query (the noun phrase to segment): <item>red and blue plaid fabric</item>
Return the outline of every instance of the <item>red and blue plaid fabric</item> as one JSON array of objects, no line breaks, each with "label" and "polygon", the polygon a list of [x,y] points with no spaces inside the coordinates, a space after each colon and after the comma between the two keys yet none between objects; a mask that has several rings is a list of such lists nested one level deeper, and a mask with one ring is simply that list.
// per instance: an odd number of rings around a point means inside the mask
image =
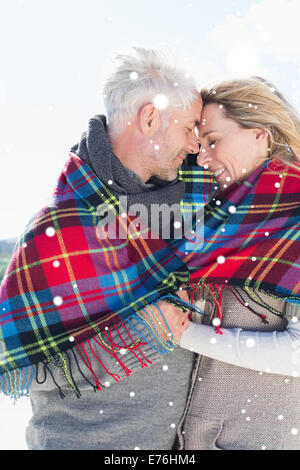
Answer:
[{"label": "red and blue plaid fabric", "polygon": [[184,260],[189,266],[191,273],[191,279],[202,283],[226,284],[265,292],[299,304],[300,294],[300,164],[299,171],[276,160],[260,167],[244,182],[232,185],[214,198],[204,209],[204,242],[200,257],[197,253],[192,253]]},{"label": "red and blue plaid fabric", "polygon": [[[5,375],[10,386],[3,389],[16,393],[13,382],[17,380],[11,373],[41,362],[53,363],[55,357],[60,357],[60,365],[64,363],[63,352],[104,331],[105,344],[109,343],[109,329],[153,302],[176,290],[184,282],[188,282],[189,274],[182,261],[163,240],[151,235],[150,229],[140,220],[120,213],[118,200],[97,177],[88,165],[72,153],[57,183],[52,203],[37,214],[30,222],[19,240],[1,286],[0,297],[0,375]],[[115,214],[114,220],[119,231],[114,237],[104,233],[101,223],[102,214],[98,207],[111,209]]]},{"label": "red and blue plaid fabric", "polygon": [[[142,308],[176,291],[182,283],[240,287],[257,292],[261,290],[294,302],[300,302],[300,242],[299,238],[300,212],[300,171],[275,163],[262,166],[243,183],[233,185],[208,202],[215,185],[210,173],[198,167],[181,167],[180,176],[186,183],[186,193],[182,202],[183,215],[193,216],[192,233],[169,244],[151,234],[151,230],[138,218],[133,219],[119,212],[119,203],[104,183],[99,180],[88,165],[72,153],[58,182],[52,203],[34,217],[19,240],[0,289],[0,373],[10,385],[3,388],[11,394],[22,394],[29,386],[20,385],[16,373],[41,362],[54,363],[59,357],[59,364],[66,371],[64,352],[101,333],[109,344],[109,330],[119,323],[137,314]],[[112,209],[118,222],[118,236],[110,237],[101,224],[102,213],[97,209],[104,206]],[[201,225],[197,224],[203,207],[206,203]],[[126,236],[120,236],[121,229]]]}]

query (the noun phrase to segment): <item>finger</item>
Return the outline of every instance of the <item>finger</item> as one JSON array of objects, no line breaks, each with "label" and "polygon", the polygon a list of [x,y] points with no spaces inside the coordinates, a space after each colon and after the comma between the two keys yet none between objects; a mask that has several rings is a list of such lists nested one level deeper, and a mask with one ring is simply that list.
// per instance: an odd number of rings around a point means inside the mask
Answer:
[{"label": "finger", "polygon": [[178,290],[176,293],[183,301],[188,302],[189,302],[189,298],[188,294],[186,290]]}]

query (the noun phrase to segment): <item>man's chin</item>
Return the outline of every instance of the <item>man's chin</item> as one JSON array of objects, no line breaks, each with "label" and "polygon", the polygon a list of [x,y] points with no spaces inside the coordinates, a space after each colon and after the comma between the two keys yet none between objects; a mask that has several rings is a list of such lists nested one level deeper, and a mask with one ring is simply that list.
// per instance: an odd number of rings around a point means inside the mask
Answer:
[{"label": "man's chin", "polygon": [[160,180],[165,181],[166,183],[174,181],[178,176],[178,169],[176,170],[174,170],[174,172],[163,173],[163,172],[159,174],[153,175]]}]

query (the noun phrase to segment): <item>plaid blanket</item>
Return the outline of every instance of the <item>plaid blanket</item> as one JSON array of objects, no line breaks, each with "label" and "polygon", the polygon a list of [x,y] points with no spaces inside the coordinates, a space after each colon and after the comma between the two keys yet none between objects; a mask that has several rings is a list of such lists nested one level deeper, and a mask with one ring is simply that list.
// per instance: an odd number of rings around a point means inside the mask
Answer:
[{"label": "plaid blanket", "polygon": [[[240,302],[262,318],[263,323],[266,317],[251,309],[247,301],[250,297],[255,303],[280,316],[283,315],[263,302],[259,294],[263,292],[296,304],[300,306],[300,167],[299,171],[276,160],[262,165],[244,182],[233,184],[227,189],[215,195],[212,201],[205,206],[203,216],[204,224],[192,236],[196,248],[185,251],[186,240],[179,241],[176,252],[190,269],[190,281],[196,288],[202,284],[209,290],[215,301],[217,309],[217,317],[221,320],[222,289],[226,287],[232,291]],[[222,333],[219,327],[216,328],[217,333]],[[191,240],[188,246],[192,247]]]},{"label": "plaid blanket", "polygon": [[[182,167],[179,174],[186,184],[186,193],[181,203],[186,235],[167,243],[153,234],[141,218],[122,213],[119,202],[109,189],[78,156],[71,154],[55,190],[53,202],[34,217],[19,240],[0,289],[0,369],[3,391],[15,396],[27,394],[34,374],[34,366],[41,362],[61,368],[71,387],[79,394],[69,374],[65,353],[74,346],[78,348],[91,338],[97,338],[97,344],[114,356],[125,367],[115,353],[115,346],[111,339],[111,330],[132,317],[137,318],[153,331],[154,347],[163,352],[173,347],[172,338],[167,344],[139,312],[145,307],[163,298],[178,304],[178,299],[172,295],[182,283],[189,283],[194,287],[202,283],[214,292],[216,304],[220,306],[223,285],[233,288],[239,286],[256,296],[260,290],[298,303],[300,296],[299,202],[300,172],[284,166],[262,166],[244,183],[234,185],[208,202],[215,186],[211,176],[207,171],[198,167]],[[137,355],[139,348],[130,337],[120,339],[123,347]],[[107,211],[114,215],[107,225],[107,218]],[[181,307],[190,309],[193,305],[180,303]]]},{"label": "plaid blanket", "polygon": [[[126,319],[137,318],[153,331],[153,347],[163,353],[174,347],[171,336],[170,342],[163,341],[160,334],[139,313],[144,307],[176,291],[181,284],[189,281],[188,269],[168,244],[151,232],[142,219],[123,214],[118,200],[109,189],[109,182],[105,185],[77,155],[71,154],[55,188],[53,202],[34,216],[19,240],[1,286],[0,298],[0,373],[3,379],[3,391],[16,396],[27,393],[34,372],[33,365],[46,363],[62,369],[72,388],[76,389],[68,372],[65,352],[93,337],[108,351],[115,356],[115,345],[111,343],[110,331]],[[136,354],[130,337],[120,338],[121,346]],[[202,199],[202,191],[190,201],[189,208],[201,203],[198,198]],[[206,185],[208,174],[197,169]],[[102,222],[108,211],[111,217],[107,224]],[[177,304],[178,300],[174,296],[173,301]]]}]

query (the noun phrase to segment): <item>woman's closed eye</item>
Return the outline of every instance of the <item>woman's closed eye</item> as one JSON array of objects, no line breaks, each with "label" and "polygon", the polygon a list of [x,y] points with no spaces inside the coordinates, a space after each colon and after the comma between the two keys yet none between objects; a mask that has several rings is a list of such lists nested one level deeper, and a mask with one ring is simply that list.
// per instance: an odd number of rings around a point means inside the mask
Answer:
[{"label": "woman's closed eye", "polygon": [[212,148],[214,148],[216,143],[216,140],[212,140],[214,141],[209,142],[209,146]]}]

